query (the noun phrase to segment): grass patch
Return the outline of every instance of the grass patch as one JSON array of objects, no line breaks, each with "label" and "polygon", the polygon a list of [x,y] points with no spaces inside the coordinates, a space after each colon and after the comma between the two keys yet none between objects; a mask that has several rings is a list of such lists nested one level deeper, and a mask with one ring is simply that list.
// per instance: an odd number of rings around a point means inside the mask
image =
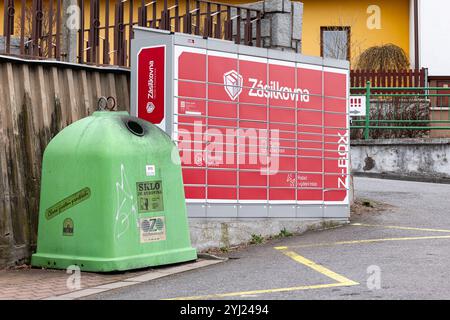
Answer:
[{"label": "grass patch", "polygon": [[228,253],[230,249],[228,248],[230,247],[224,246],[222,247],[220,247],[220,251],[223,253]]},{"label": "grass patch", "polygon": [[279,233],[277,237],[278,238],[284,238],[293,236],[293,233],[290,232],[285,229],[287,228],[283,228]]},{"label": "grass patch", "polygon": [[250,244],[260,244],[264,242],[264,238],[260,235],[252,234],[251,237]]}]

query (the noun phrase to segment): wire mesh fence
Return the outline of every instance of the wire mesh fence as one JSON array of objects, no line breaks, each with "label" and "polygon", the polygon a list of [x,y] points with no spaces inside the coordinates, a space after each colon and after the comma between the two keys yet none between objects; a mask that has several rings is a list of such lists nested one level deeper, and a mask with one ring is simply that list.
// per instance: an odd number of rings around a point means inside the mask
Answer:
[{"label": "wire mesh fence", "polygon": [[351,120],[351,139],[379,139],[402,138],[448,137],[450,137],[450,88],[436,87],[371,87],[370,81],[365,88],[357,87],[352,87],[353,96],[358,96],[364,89],[365,101],[364,110],[365,115],[353,116]]}]

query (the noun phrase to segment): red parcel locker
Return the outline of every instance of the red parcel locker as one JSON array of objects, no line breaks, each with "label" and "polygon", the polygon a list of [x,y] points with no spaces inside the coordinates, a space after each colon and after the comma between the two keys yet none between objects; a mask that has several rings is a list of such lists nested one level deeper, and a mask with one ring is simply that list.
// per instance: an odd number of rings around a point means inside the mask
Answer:
[{"label": "red parcel locker", "polygon": [[[305,208],[317,207],[321,209],[322,217],[348,217],[349,149],[348,86],[348,62],[330,61],[297,55],[285,55],[271,50],[238,46],[227,46],[224,41],[211,39],[205,40],[192,35],[168,34],[159,34],[158,37],[148,37],[148,45],[142,40],[137,46],[133,43],[132,72],[137,75],[132,78],[132,93],[131,109],[134,114],[157,124],[175,140],[180,151],[187,203],[202,203],[219,205],[258,206],[264,211],[273,206],[295,208],[299,212]],[[146,31],[141,28],[135,31],[142,34],[138,37],[144,40]],[[261,215],[267,217],[267,211]]]}]

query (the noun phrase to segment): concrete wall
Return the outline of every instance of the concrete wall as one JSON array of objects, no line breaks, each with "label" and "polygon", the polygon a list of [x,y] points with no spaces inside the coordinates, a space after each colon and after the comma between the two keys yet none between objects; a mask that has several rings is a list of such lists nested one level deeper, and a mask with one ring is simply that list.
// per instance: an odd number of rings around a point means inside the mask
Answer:
[{"label": "concrete wall", "polygon": [[100,68],[49,61],[30,61],[9,57],[0,56],[0,267],[27,262],[36,243],[41,169],[41,161],[44,149],[52,137],[69,124],[90,114],[97,109],[97,102],[100,96],[111,96],[115,97],[120,110],[129,110],[129,71],[115,68]]},{"label": "concrete wall", "polygon": [[420,180],[427,181],[450,182],[450,139],[446,138],[438,139],[403,139],[363,140],[352,141],[351,146],[351,160],[352,172],[356,175],[361,174],[368,175]]},{"label": "concrete wall", "polygon": [[300,234],[310,230],[316,230],[329,228],[348,223],[348,219],[280,219],[271,218],[267,219],[207,219],[189,218],[191,240],[193,245],[199,252],[211,248],[227,248],[247,243],[251,240],[253,235],[262,237],[277,236],[283,229],[294,234]]}]

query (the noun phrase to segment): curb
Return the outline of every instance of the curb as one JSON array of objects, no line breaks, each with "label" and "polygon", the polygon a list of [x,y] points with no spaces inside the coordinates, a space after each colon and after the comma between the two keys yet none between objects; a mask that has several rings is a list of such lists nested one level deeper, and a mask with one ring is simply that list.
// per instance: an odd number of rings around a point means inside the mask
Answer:
[{"label": "curb", "polygon": [[405,175],[389,173],[380,173],[358,172],[351,172],[356,177],[360,177],[380,179],[391,180],[403,181],[418,182],[430,183],[441,184],[450,184],[450,177],[435,177],[429,176],[409,175]]},{"label": "curb", "polygon": [[47,297],[41,300],[73,300],[90,296],[96,294],[135,285],[168,276],[188,271],[197,269],[224,262],[228,259],[226,259],[204,254],[199,254],[199,259],[193,262],[184,264],[161,269],[153,270],[147,273],[137,276],[132,277],[119,281],[75,291],[61,295]]},{"label": "curb", "polygon": [[212,254],[204,253],[198,253],[197,255],[199,259],[212,260],[221,260],[225,261],[229,259],[225,257],[220,257]]}]

